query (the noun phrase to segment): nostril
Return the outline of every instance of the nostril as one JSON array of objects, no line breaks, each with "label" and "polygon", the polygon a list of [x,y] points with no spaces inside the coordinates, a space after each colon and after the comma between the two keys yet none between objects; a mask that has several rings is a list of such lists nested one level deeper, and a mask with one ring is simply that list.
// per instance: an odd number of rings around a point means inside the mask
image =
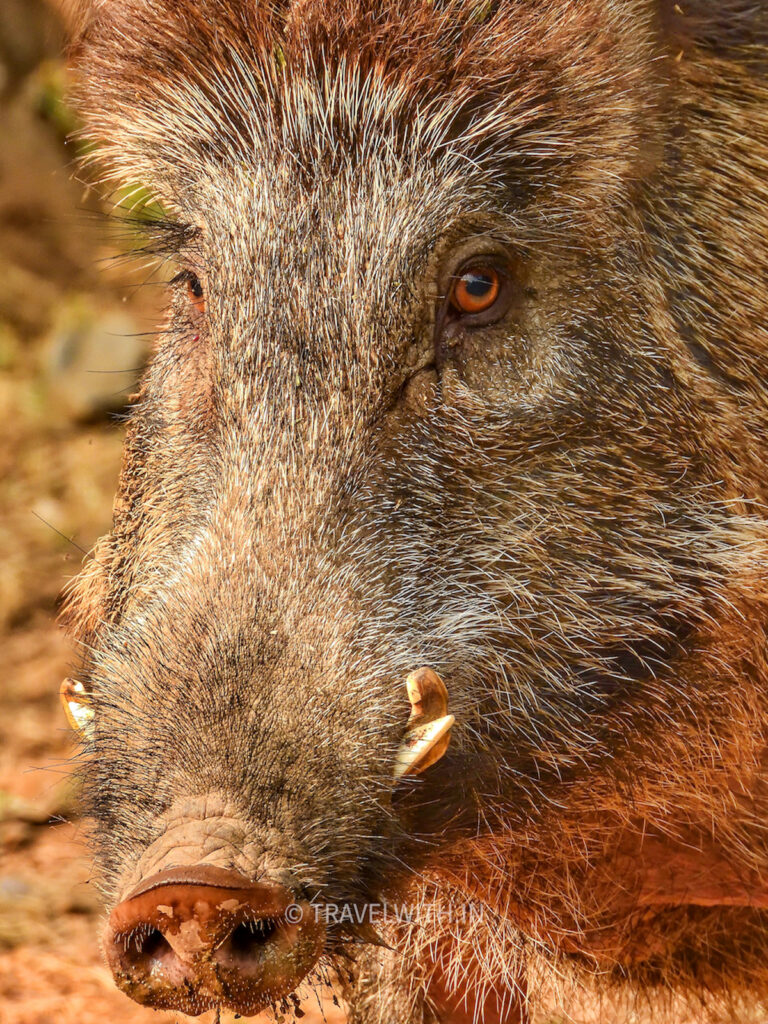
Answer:
[{"label": "nostril", "polygon": [[176,962],[176,955],[171,946],[161,931],[153,927],[140,927],[123,939],[126,959],[134,969],[138,968],[144,971],[151,971],[153,965],[159,964],[168,965],[172,962]]},{"label": "nostril", "polygon": [[140,951],[145,957],[152,959],[160,959],[165,954],[173,952],[168,942],[161,932],[157,929],[153,928],[148,933],[141,944]]},{"label": "nostril", "polygon": [[244,921],[233,930],[226,943],[227,951],[234,959],[248,959],[260,952],[277,930],[277,923],[271,919],[254,920]]}]

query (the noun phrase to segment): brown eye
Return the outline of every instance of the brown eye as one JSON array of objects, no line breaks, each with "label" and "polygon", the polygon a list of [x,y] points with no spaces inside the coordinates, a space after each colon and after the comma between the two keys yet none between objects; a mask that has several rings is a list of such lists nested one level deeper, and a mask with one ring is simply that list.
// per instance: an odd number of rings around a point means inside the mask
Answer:
[{"label": "brown eye", "polygon": [[204,313],[206,308],[204,292],[202,285],[198,277],[191,273],[187,279],[187,293],[190,304],[200,313]]},{"label": "brown eye", "polygon": [[455,310],[460,313],[472,315],[482,313],[490,309],[498,298],[501,288],[501,282],[499,273],[491,267],[481,266],[467,268],[454,280],[450,293],[450,301]]}]

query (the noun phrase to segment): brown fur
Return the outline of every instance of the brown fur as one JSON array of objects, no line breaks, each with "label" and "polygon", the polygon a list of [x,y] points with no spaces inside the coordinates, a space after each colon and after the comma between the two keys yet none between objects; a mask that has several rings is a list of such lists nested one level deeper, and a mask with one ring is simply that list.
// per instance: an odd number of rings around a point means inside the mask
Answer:
[{"label": "brown fur", "polygon": [[[179,289],[132,418],[112,535],[72,592],[69,619],[91,653],[85,666],[99,721],[86,781],[107,889],[114,895],[161,828],[166,810],[185,795],[221,791],[239,808],[244,828],[325,899],[361,903],[404,890],[422,909],[422,927],[387,926],[397,954],[361,953],[350,989],[353,1019],[370,1024],[459,1013],[454,997],[494,1013],[617,1014],[628,991],[683,1020],[685,998],[703,999],[712,1018],[761,1011],[768,986],[768,851],[765,840],[767,351],[765,164],[768,157],[768,7],[734,0],[673,5],[662,0],[292,0],[97,0],[75,46],[80,101],[107,180],[140,180],[152,188],[176,226],[162,229],[163,247],[205,283],[207,312],[195,318]],[[421,663],[445,677],[458,723],[448,755],[419,782],[391,795],[390,770],[406,713],[400,679]],[[459,258],[502,248],[514,269],[517,300],[500,323],[447,337],[436,313]],[[482,908],[468,925],[441,911],[454,905]],[[345,946],[331,936],[330,959]]]}]

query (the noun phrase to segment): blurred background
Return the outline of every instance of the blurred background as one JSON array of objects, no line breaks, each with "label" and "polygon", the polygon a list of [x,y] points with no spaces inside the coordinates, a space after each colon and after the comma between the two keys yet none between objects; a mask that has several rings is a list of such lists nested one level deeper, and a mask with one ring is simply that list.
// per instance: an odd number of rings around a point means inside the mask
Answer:
[{"label": "blurred background", "polygon": [[[179,1014],[144,1011],[117,991],[102,960],[98,940],[104,910],[89,876],[86,824],[78,819],[75,785],[69,777],[74,746],[58,700],[58,687],[74,658],[55,623],[60,592],[98,537],[109,529],[127,404],[149,350],[164,295],[160,276],[124,256],[138,240],[133,223],[86,185],[77,170],[77,142],[67,139],[78,124],[66,100],[64,0],[0,0],[0,575],[0,650],[4,664],[0,691],[0,1024],[114,1024],[187,1020]],[[317,1024],[325,1015],[309,1012],[302,1024]],[[339,1011],[328,1005],[328,1020],[339,1019]]]},{"label": "blurred background", "polygon": [[[9,1024],[83,1024],[145,1020],[150,1016],[117,992],[99,956],[98,935],[102,910],[94,887],[88,882],[89,866],[68,769],[73,747],[58,700],[58,686],[72,657],[55,624],[58,594],[98,536],[109,528],[123,430],[121,418],[147,351],[163,288],[142,285],[147,272],[129,267],[119,254],[129,241],[125,226],[116,231],[112,214],[75,175],[76,146],[65,139],[77,124],[65,100],[64,15],[52,0],[0,0],[0,569],[0,648],[4,665],[0,691],[0,1023]],[[179,1019],[177,1014],[156,1015],[157,1021]]]}]

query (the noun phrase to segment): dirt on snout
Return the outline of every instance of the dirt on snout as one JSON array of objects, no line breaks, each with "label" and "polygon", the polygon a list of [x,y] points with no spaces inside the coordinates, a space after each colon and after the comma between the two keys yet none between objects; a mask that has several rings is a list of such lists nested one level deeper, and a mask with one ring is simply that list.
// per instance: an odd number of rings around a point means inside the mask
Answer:
[{"label": "dirt on snout", "polygon": [[[85,822],[79,820],[71,760],[75,751],[58,699],[58,686],[75,659],[55,624],[57,596],[98,536],[109,529],[122,440],[122,415],[149,345],[163,290],[157,279],[121,259],[130,229],[110,227],[103,205],[73,176],[72,149],[64,140],[74,121],[63,99],[62,29],[55,11],[42,0],[2,0],[0,19],[0,445],[0,947],[0,1024],[168,1024],[188,1019],[177,1013],[157,1013],[137,1006],[115,988],[98,947],[104,912],[90,873]],[[340,1024],[345,1014],[329,1000],[321,1007],[306,1001],[304,1024]]]}]

